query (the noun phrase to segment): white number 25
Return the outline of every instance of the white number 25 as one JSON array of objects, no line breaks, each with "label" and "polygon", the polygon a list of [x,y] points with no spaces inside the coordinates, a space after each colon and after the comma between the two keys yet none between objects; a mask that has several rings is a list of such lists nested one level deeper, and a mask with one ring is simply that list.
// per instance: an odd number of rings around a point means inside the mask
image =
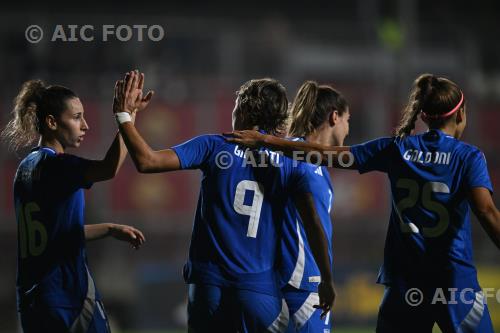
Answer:
[{"label": "white number 25", "polygon": [[417,203],[420,196],[423,207],[429,211],[435,213],[437,216],[437,224],[433,227],[424,227],[422,231],[423,236],[432,238],[441,236],[448,228],[450,220],[448,211],[445,206],[439,202],[432,199],[432,193],[450,193],[450,189],[445,183],[439,182],[426,182],[421,189],[416,181],[412,179],[407,179],[403,178],[398,180],[396,187],[399,188],[408,190],[408,195],[399,201],[396,207],[400,220],[400,225],[402,232],[408,233],[411,232],[418,233],[419,231],[418,227],[412,223],[404,223],[401,215],[405,209],[414,207]]}]

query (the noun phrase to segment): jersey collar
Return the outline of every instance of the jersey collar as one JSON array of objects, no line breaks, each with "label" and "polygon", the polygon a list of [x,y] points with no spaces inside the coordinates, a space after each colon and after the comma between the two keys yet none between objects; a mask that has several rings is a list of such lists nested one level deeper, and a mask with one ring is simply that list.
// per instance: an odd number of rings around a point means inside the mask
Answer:
[{"label": "jersey collar", "polygon": [[454,139],[454,137],[445,133],[439,129],[429,129],[429,132],[435,132],[441,137],[445,137]]},{"label": "jersey collar", "polygon": [[43,151],[48,153],[52,155],[57,155],[57,152],[52,148],[44,146],[37,146],[30,151],[32,152],[39,151]]}]

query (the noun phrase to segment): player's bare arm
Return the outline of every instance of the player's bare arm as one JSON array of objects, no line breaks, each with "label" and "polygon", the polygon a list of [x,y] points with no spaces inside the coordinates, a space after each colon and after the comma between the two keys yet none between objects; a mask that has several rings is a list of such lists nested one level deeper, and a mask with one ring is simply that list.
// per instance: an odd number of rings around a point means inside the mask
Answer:
[{"label": "player's bare arm", "polygon": [[[85,175],[85,179],[89,182],[96,182],[108,180],[114,178],[120,169],[127,155],[127,149],[119,130],[114,138],[114,139],[105,156],[102,160],[93,160],[90,164]],[[135,118],[136,112],[145,108],[148,105],[142,101],[142,95],[141,98],[141,103],[138,104],[136,109],[132,110],[131,115],[131,119],[132,123],[135,122]],[[119,108],[118,101],[116,98],[116,90],[120,88],[117,81],[115,85],[115,97],[113,100],[113,112],[117,112]],[[143,85],[144,80],[144,76],[138,77],[138,86]],[[152,96],[152,91],[145,99],[149,100]],[[126,80],[130,81],[130,85],[133,83],[129,79],[129,74],[127,74]]]},{"label": "player's bare arm", "polygon": [[126,225],[122,225],[113,223],[101,223],[97,224],[85,225],[85,241],[91,241],[101,239],[108,237],[112,237],[118,240],[124,241],[130,243],[134,249],[139,249],[142,244],[144,244],[145,240],[144,234],[139,230],[134,227]]},{"label": "player's bare arm", "polygon": [[483,187],[475,187],[470,190],[469,197],[469,201],[474,212],[486,232],[495,245],[500,249],[500,213],[494,203],[490,191]]},{"label": "player's bare arm", "polygon": [[321,274],[321,282],[317,289],[320,297],[319,305],[314,306],[322,310],[322,318],[332,309],[335,298],[335,293],[332,273],[328,251],[327,239],[324,234],[321,222],[316,210],[313,196],[309,193],[299,193],[294,198],[294,202],[301,217],[312,252]]},{"label": "player's bare arm", "polygon": [[[356,164],[346,167],[347,163],[340,163],[339,158],[332,158],[343,152],[350,151],[350,146],[326,146],[320,144],[286,140],[272,135],[265,134],[252,130],[243,130],[241,131],[235,131],[228,133],[224,133],[227,141],[243,145],[252,148],[265,147],[275,151],[283,152],[283,154],[292,158],[304,158],[306,154],[310,154],[308,160],[312,163],[316,163],[320,162],[322,165],[326,165],[337,168],[352,169],[356,169]],[[319,161],[317,160],[320,155],[323,160]]]}]

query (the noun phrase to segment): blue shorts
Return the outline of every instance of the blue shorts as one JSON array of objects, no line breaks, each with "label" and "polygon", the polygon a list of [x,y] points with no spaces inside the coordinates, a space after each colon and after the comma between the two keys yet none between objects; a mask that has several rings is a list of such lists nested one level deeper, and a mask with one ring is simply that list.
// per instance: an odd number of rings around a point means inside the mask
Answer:
[{"label": "blue shorts", "polygon": [[290,319],[287,331],[287,333],[296,332],[304,333],[313,332],[319,332],[323,333],[330,332],[331,328],[330,313],[328,313],[325,319],[321,319],[321,310],[314,308],[313,305],[319,304],[319,297],[317,293],[306,290],[297,289],[291,286],[287,286],[281,289],[287,306]]},{"label": "blue shorts", "polygon": [[246,290],[202,284],[189,284],[188,299],[188,331],[193,333],[202,332],[216,332],[220,333],[231,332],[261,332],[268,331],[270,326],[281,311],[282,307],[282,302],[278,297]]},{"label": "blue shorts", "polygon": [[20,311],[20,316],[21,324],[24,333],[44,333],[48,332],[55,333],[109,333],[110,331],[108,322],[102,302],[98,301],[87,299],[82,308],[58,307],[39,306],[33,305],[27,306]]},{"label": "blue shorts", "polygon": [[443,333],[494,333],[487,305],[482,291],[464,287],[444,288],[414,287],[390,285],[386,286],[385,293],[379,310],[376,333],[431,333],[434,325],[438,325]]}]

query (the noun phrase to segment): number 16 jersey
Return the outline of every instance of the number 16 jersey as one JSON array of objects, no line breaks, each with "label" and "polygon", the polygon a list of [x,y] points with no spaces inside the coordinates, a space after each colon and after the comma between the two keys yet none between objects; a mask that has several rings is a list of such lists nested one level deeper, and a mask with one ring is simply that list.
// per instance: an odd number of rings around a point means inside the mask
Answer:
[{"label": "number 16 jersey", "polygon": [[[86,264],[86,258],[84,228],[84,197],[83,188],[89,188],[93,184],[85,182],[83,175],[90,161],[68,154],[58,154],[49,147],[37,147],[26,156],[18,167],[14,181],[14,197],[18,230],[18,260],[17,283],[18,306],[19,310],[32,304],[44,306],[80,308],[87,296],[99,298]],[[86,295],[90,291],[92,295]]]}]

